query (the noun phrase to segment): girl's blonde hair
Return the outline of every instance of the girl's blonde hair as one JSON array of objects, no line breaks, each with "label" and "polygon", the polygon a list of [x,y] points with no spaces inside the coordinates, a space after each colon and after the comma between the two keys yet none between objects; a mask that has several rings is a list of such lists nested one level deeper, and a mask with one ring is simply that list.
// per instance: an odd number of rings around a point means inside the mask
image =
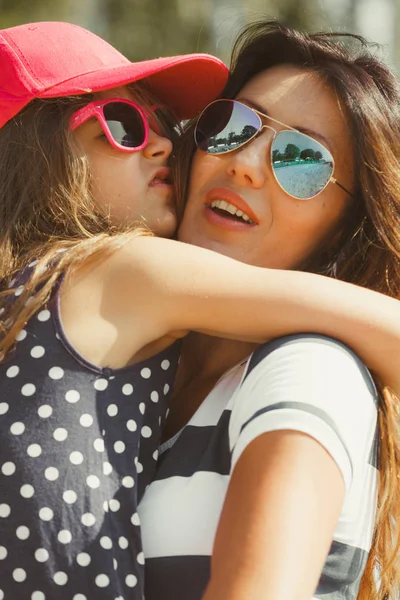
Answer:
[{"label": "girl's blonde hair", "polygon": [[[1,325],[0,352],[3,357],[13,344],[18,333],[31,316],[48,301],[55,285],[62,273],[70,272],[84,260],[103,258],[136,235],[151,235],[142,222],[136,227],[118,227],[112,225],[108,215],[98,209],[91,194],[91,172],[87,158],[77,151],[69,126],[71,115],[94,98],[90,95],[34,100],[0,130],[0,289]],[[153,107],[157,102],[143,82],[131,84],[135,99],[145,107]],[[172,135],[176,121],[164,108],[158,116],[162,127]],[[18,275],[29,266],[27,281],[17,289]]]},{"label": "girl's blonde hair", "polygon": [[[302,269],[334,277],[399,298],[400,290],[400,87],[398,79],[360,36],[329,33],[305,34],[284,26],[276,21],[262,21],[247,27],[237,41],[233,51],[230,77],[221,97],[234,98],[251,78],[263,71],[278,65],[289,64],[312,70],[335,91],[348,118],[349,130],[354,146],[355,171],[357,180],[354,201],[350,201],[338,234],[326,240],[322,247],[302,265]],[[373,543],[359,593],[359,600],[398,600],[400,585],[400,406],[398,398],[375,377],[380,393],[379,417],[380,435],[379,454],[380,476],[377,516]],[[187,176],[195,149],[193,139],[194,120],[188,125],[177,150],[176,172],[178,205],[183,212],[187,191]]]}]

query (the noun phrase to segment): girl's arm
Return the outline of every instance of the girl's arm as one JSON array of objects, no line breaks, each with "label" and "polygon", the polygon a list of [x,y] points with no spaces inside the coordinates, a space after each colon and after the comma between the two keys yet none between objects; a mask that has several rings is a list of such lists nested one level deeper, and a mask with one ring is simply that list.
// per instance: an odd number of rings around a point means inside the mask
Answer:
[{"label": "girl's arm", "polygon": [[179,337],[191,329],[216,336],[257,342],[292,333],[313,332],[335,337],[351,347],[382,380],[400,394],[400,371],[397,358],[400,350],[400,302],[378,293],[333,279],[304,272],[273,270],[253,267],[208,250],[170,240],[150,237],[136,237],[96,267],[82,268],[74,278],[63,301],[66,323],[73,322],[76,340],[90,341],[90,334],[99,330],[99,324],[104,323],[104,331],[97,345],[115,357],[120,348],[126,347],[121,354],[121,360],[127,360],[145,346],[164,336]]},{"label": "girl's arm", "polygon": [[[184,330],[196,330],[216,336],[258,342],[290,333],[313,332],[335,337],[351,347],[374,372],[397,393],[400,393],[400,302],[382,294],[334,279],[305,272],[274,270],[252,267],[208,250],[168,240],[152,238],[139,238],[125,248],[125,260],[131,260],[140,279],[147,282],[153,302],[152,309],[163,333]],[[135,276],[125,283],[135,291]]]}]

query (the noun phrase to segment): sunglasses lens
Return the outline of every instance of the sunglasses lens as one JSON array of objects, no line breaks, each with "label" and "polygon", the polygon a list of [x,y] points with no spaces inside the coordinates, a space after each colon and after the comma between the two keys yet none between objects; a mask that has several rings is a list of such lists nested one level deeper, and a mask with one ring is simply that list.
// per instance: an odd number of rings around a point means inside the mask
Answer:
[{"label": "sunglasses lens", "polygon": [[103,106],[103,112],[109,129],[113,138],[118,145],[130,148],[136,148],[142,145],[145,140],[145,125],[141,114],[131,105],[120,102],[111,102]]},{"label": "sunglasses lens", "polygon": [[332,176],[334,165],[332,154],[324,146],[312,138],[299,132],[285,130],[278,133],[271,146],[272,164],[276,178],[283,189],[289,194],[299,199],[310,199],[324,189]]},{"label": "sunglasses lens", "polygon": [[244,105],[230,100],[220,100],[214,102],[207,107],[200,116],[195,129],[195,141],[198,148],[208,153],[214,154],[218,154],[233,150],[241,146],[254,136],[260,129],[261,122],[258,116],[254,112]]}]

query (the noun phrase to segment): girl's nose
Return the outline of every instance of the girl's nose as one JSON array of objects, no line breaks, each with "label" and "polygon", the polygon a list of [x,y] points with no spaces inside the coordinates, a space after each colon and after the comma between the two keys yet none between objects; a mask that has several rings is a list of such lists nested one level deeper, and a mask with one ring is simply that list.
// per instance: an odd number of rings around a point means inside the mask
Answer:
[{"label": "girl's nose", "polygon": [[157,158],[161,158],[165,160],[169,157],[172,151],[173,146],[171,140],[164,136],[158,134],[153,130],[149,128],[149,133],[148,142],[145,148],[143,149],[143,153],[145,157],[150,159]]}]

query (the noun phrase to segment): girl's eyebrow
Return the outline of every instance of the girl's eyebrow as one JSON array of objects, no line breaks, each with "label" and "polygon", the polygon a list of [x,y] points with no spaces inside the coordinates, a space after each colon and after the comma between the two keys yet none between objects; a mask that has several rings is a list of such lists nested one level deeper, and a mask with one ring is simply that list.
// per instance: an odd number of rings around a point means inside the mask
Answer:
[{"label": "girl's eyebrow", "polygon": [[[333,153],[332,142],[320,133],[308,128],[300,126],[294,125],[285,124],[311,137],[315,138],[320,141]],[[255,102],[245,98],[240,97],[235,99],[262,113],[268,117],[270,116],[267,110],[263,107]]]}]

